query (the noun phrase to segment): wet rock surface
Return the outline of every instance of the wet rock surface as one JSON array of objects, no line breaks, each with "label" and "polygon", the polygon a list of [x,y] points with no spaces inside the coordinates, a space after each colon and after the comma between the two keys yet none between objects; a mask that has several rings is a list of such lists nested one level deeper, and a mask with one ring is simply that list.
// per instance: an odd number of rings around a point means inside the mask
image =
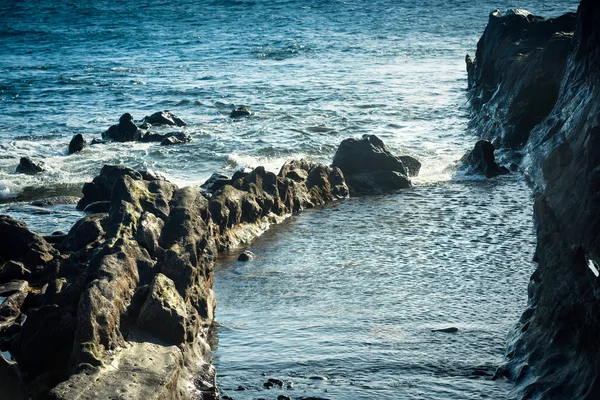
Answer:
[{"label": "wet rock surface", "polygon": [[110,141],[121,142],[139,141],[144,142],[158,142],[162,145],[171,145],[182,144],[190,142],[192,138],[189,134],[179,131],[165,133],[163,132],[151,130],[153,126],[162,126],[183,127],[187,125],[183,120],[172,113],[168,111],[161,111],[145,117],[140,126],[136,125],[133,116],[127,112],[120,117],[118,124],[112,126],[102,134],[102,141],[96,142],[99,143]]},{"label": "wet rock surface", "polygon": [[[393,155],[385,145],[381,139],[374,135],[364,135],[362,139],[345,139],[340,145],[333,159],[332,166],[340,169],[343,173],[351,194],[359,194],[395,190],[411,187],[411,182],[408,176],[408,172],[401,159]],[[411,168],[415,175],[421,167],[417,160],[411,158]]]},{"label": "wet rock surface", "polygon": [[19,173],[29,175],[35,175],[45,171],[45,169],[42,164],[31,159],[27,157],[21,157],[19,164],[16,168],[15,173]]},{"label": "wet rock surface", "polygon": [[473,149],[463,157],[463,162],[468,169],[467,173],[482,174],[488,178],[492,178],[499,175],[504,175],[510,173],[509,169],[496,163],[494,152],[496,151],[494,147],[490,142],[483,140],[479,140],[475,145]]},{"label": "wet rock surface", "polygon": [[106,131],[102,135],[103,140],[110,140],[118,142],[139,141],[143,135],[143,131],[137,127],[131,114],[125,112],[120,118],[118,124],[112,126]]},{"label": "wet rock surface", "polygon": [[70,155],[81,151],[86,147],[87,147],[87,142],[83,136],[82,134],[78,134],[74,135],[69,144],[68,150],[68,154]]},{"label": "wet rock surface", "polygon": [[182,127],[187,125],[182,119],[173,113],[168,110],[157,112],[149,116],[144,117],[141,123],[144,123],[156,126],[166,125],[171,126],[177,126]]},{"label": "wet rock surface", "polygon": [[497,11],[490,14],[488,24],[484,33],[478,43],[474,64],[470,58],[466,58],[471,103],[475,110],[473,124],[480,132],[482,138],[491,141],[498,138],[504,148],[521,148],[526,144],[532,128],[543,120],[552,110],[557,101],[576,22],[576,16],[573,12],[554,19],[546,19],[532,14],[524,10],[510,10],[504,13]]},{"label": "wet rock surface", "polygon": [[[28,230],[26,225],[7,216],[0,216],[0,280],[0,295],[9,296],[0,308],[0,347],[10,350],[20,369],[20,378],[31,398],[76,399],[120,397],[129,399],[189,398],[192,392],[204,398],[217,398],[214,368],[208,363],[210,352],[206,337],[213,320],[216,299],[212,290],[215,258],[218,252],[248,241],[292,213],[347,197],[349,192],[341,169],[301,160],[287,162],[277,175],[260,167],[247,172],[237,171],[232,178],[214,177],[210,187],[212,195],[193,187],[180,188],[150,171],[139,171],[123,166],[105,165],[97,177],[83,187],[83,197],[76,206],[91,213],[78,221],[67,234],[58,235],[55,245]],[[121,122],[133,131],[128,117]],[[403,163],[395,158],[396,166]]]},{"label": "wet rock surface", "polygon": [[474,120],[484,131],[501,137],[500,145],[521,147],[528,160],[527,172],[536,186],[537,194],[534,207],[538,241],[535,258],[538,264],[528,287],[529,303],[510,338],[507,349],[509,363],[497,371],[496,378],[507,377],[516,383],[516,395],[520,398],[562,399],[571,398],[590,400],[600,398],[600,385],[597,379],[600,368],[600,348],[597,344],[596,335],[600,328],[598,279],[600,275],[600,204],[598,193],[600,186],[600,101],[600,5],[597,1],[582,0],[576,15],[570,14],[549,21],[523,12],[505,15],[493,14],[478,47],[474,70],[469,77],[473,93],[472,103],[477,113]]}]

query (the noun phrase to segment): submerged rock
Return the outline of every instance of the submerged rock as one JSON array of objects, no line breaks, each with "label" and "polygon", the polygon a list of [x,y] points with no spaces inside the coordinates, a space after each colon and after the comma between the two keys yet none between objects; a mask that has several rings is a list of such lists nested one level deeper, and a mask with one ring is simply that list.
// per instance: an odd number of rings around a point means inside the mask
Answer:
[{"label": "submerged rock", "polygon": [[69,155],[82,151],[86,146],[87,148],[87,142],[82,134],[78,134],[74,135],[69,144],[68,153]]},{"label": "submerged rock", "polygon": [[458,331],[459,329],[455,327],[447,327],[449,328],[433,329],[432,328],[432,332],[453,333],[459,332]]},{"label": "submerged rock", "polygon": [[27,157],[21,157],[20,162],[15,171],[15,173],[20,173],[28,175],[35,175],[45,171],[41,163],[34,161]]},{"label": "submerged rock", "polygon": [[248,250],[246,250],[238,256],[237,260],[243,262],[250,261],[254,260],[255,256],[256,255],[252,252]]},{"label": "submerged rock", "polygon": [[489,141],[481,140],[477,142],[472,150],[464,156],[463,161],[469,169],[469,173],[482,174],[489,178],[510,173],[509,169],[496,163],[494,154],[495,150],[494,146]]},{"label": "submerged rock", "polygon": [[161,140],[160,144],[164,146],[168,146],[173,145],[188,143],[192,141],[192,137],[188,134],[181,132],[176,132],[168,134]]},{"label": "submerged rock", "polygon": [[244,106],[241,106],[236,109],[231,111],[230,115],[230,118],[236,118],[249,117],[253,115],[253,113],[248,107]]}]

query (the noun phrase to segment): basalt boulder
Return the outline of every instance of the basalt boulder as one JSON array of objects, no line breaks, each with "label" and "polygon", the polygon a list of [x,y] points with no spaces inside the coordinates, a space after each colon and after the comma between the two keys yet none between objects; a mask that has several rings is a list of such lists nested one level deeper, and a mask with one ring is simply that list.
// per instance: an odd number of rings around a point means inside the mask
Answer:
[{"label": "basalt boulder", "polygon": [[162,125],[183,127],[187,125],[182,119],[173,113],[168,110],[157,112],[149,116],[144,117],[142,121],[144,123],[150,124],[154,126],[162,126]]},{"label": "basalt boulder", "polygon": [[[411,182],[408,176],[408,172],[401,159],[391,153],[380,138],[374,135],[364,135],[362,139],[346,139],[339,145],[331,165],[338,168],[342,171],[351,194],[367,194],[406,188],[411,187]],[[417,163],[412,163],[413,169]]]},{"label": "basalt boulder", "polygon": [[175,132],[166,135],[160,142],[160,145],[165,146],[177,145],[182,144],[188,143],[192,141],[192,137],[188,134],[183,132]]},{"label": "basalt boulder", "polygon": [[82,151],[86,146],[87,148],[87,142],[82,134],[78,134],[74,135],[69,144],[68,153],[69,155]]},{"label": "basalt boulder", "polygon": [[42,164],[31,159],[27,157],[21,157],[20,162],[15,171],[15,173],[19,173],[29,175],[35,175],[45,171],[45,169]]},{"label": "basalt boulder", "polygon": [[106,131],[102,134],[102,138],[106,140],[110,140],[118,142],[140,141],[144,134],[142,130],[137,127],[131,114],[125,112],[120,118],[118,124],[112,126]]}]

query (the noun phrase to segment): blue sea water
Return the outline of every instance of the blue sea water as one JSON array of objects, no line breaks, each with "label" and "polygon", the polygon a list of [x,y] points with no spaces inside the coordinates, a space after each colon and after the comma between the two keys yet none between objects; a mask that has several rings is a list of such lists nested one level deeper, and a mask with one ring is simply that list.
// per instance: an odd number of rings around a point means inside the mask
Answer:
[{"label": "blue sea water", "polygon": [[[80,215],[71,204],[40,210],[16,200],[54,195],[78,195],[81,185],[94,177],[105,162],[156,169],[181,186],[200,184],[214,172],[231,173],[239,167],[264,165],[275,172],[286,159],[302,158],[329,163],[341,139],[377,133],[395,153],[416,156],[424,165],[413,189],[386,197],[353,199],[297,216],[256,240],[251,249],[260,256],[251,264],[241,265],[226,256],[217,267],[215,286],[218,302],[216,317],[220,325],[215,361],[224,393],[236,399],[273,398],[283,393],[293,397],[315,395],[327,398],[449,399],[506,398],[511,384],[489,380],[494,368],[503,362],[505,336],[524,308],[534,242],[529,189],[517,175],[490,182],[465,178],[455,172],[455,163],[477,138],[467,127],[465,53],[473,54],[491,11],[519,7],[548,17],[576,10],[577,1],[506,1],[302,0],[129,1],[1,1],[0,10],[0,198],[7,202],[0,211],[24,220],[40,233],[67,229]],[[194,138],[191,144],[169,147],[143,143],[96,145],[67,157],[67,142],[78,132],[91,141],[128,111],[137,119],[167,108],[189,122],[184,130]],[[36,176],[16,175],[14,169],[23,155],[45,162],[46,172]],[[261,386],[270,376],[293,382],[295,388],[271,392]],[[239,104],[249,106],[257,114],[249,119],[231,120],[227,114]],[[460,328],[455,335],[433,334],[430,330],[449,325]]]}]

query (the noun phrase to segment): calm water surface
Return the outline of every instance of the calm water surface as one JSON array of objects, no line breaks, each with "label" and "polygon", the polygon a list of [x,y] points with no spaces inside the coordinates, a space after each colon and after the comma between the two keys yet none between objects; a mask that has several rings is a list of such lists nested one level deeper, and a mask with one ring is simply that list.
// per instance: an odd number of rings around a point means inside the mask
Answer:
[{"label": "calm water surface", "polygon": [[[261,0],[249,1],[50,1],[27,2],[3,0],[0,7],[0,197],[14,202],[0,206],[0,211],[24,220],[39,233],[67,230],[81,214],[70,204],[40,209],[14,199],[78,194],[82,184],[94,177],[105,162],[157,169],[179,185],[200,184],[213,172],[231,173],[241,167],[262,165],[276,171],[285,160],[302,157],[329,163],[341,139],[377,133],[395,153],[416,156],[425,165],[413,188],[390,196],[350,199],[294,217],[264,234],[251,245],[258,258],[244,265],[225,256],[216,269],[218,339],[215,360],[223,393],[237,399],[315,396],[336,399],[390,398],[441,399],[505,398],[511,385],[489,379],[496,366],[502,363],[506,335],[524,307],[534,245],[530,191],[518,176],[490,180],[466,179],[455,170],[455,162],[474,144],[476,133],[467,130],[465,53],[473,53],[491,10],[520,7],[548,17],[575,10],[577,1],[362,1]],[[190,123],[185,129],[195,141],[176,147],[132,143],[91,146],[78,155],[66,156],[67,143],[74,134],[83,133],[91,141],[128,111],[137,119],[168,108]],[[43,161],[48,172],[34,177],[13,174],[22,155]],[[237,105],[247,105],[257,113],[253,118],[233,122],[227,115]],[[267,378],[280,378],[293,383],[293,389],[263,389]],[[459,327],[456,334],[431,333],[432,328]]]}]

